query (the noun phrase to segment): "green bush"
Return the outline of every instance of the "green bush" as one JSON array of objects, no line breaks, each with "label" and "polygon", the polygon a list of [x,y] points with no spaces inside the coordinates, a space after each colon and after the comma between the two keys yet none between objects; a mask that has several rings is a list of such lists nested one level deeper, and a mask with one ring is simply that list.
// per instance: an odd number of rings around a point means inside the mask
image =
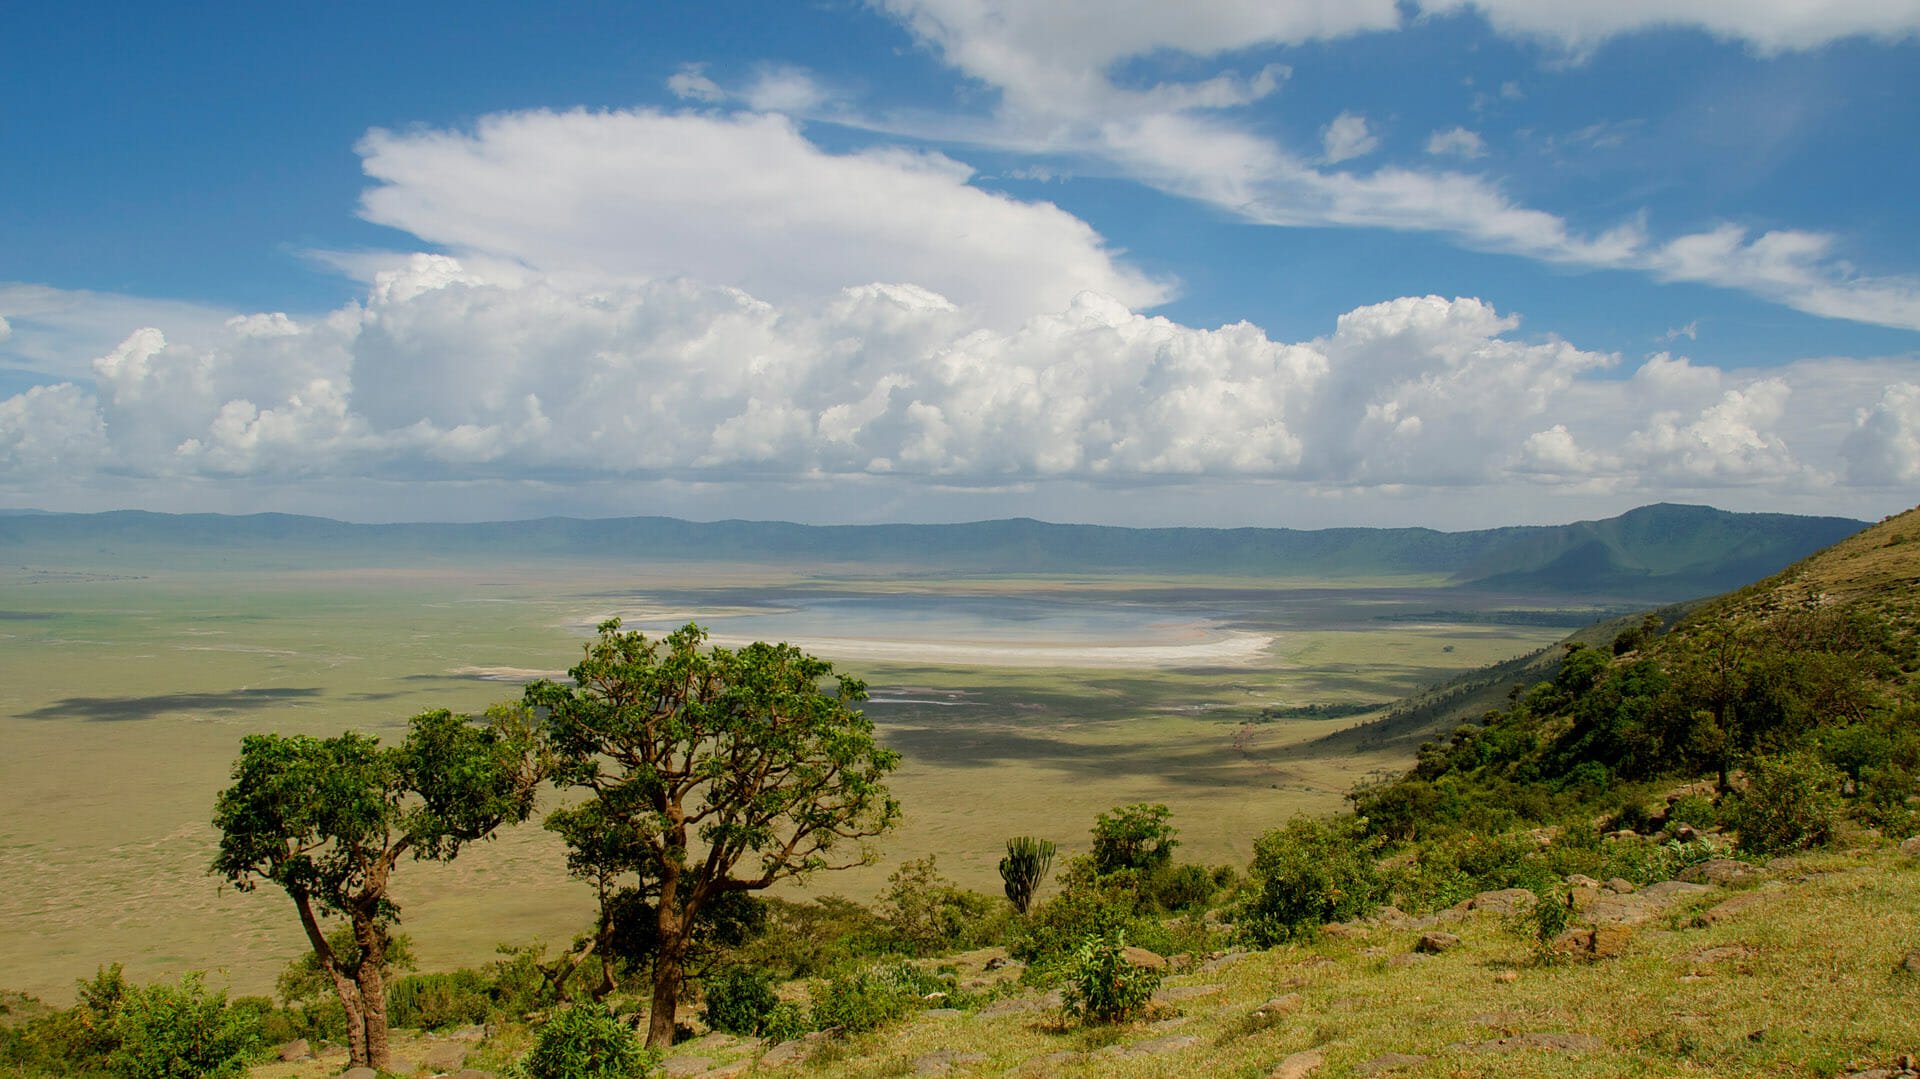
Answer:
[{"label": "green bush", "polygon": [[558,1009],[536,1034],[534,1047],[518,1066],[526,1079],[640,1079],[657,1062],[656,1055],[643,1047],[635,1031],[600,1004],[575,1004]]},{"label": "green bush", "polygon": [[1153,901],[1159,908],[1169,911],[1184,911],[1204,906],[1211,900],[1217,889],[1215,872],[1201,865],[1189,863],[1169,866],[1151,877],[1149,885]]},{"label": "green bush", "polygon": [[436,1031],[485,1022],[492,1013],[493,1006],[488,979],[478,972],[463,969],[448,973],[409,975],[396,980],[388,986],[388,1021],[394,1027]]},{"label": "green bush", "polygon": [[770,1014],[779,1004],[772,977],[762,971],[745,967],[724,967],[706,978],[703,983],[705,1022],[713,1029],[744,1035],[760,1035]]},{"label": "green bush", "polygon": [[904,961],[863,966],[841,973],[814,987],[812,995],[812,1020],[820,1028],[856,1033],[873,1030],[904,1017],[920,1007],[926,994],[940,990],[942,985]]},{"label": "green bush", "polygon": [[1173,848],[1177,846],[1176,831],[1169,823],[1171,812],[1164,804],[1138,803],[1098,814],[1093,830],[1092,858],[1095,870],[1102,875],[1127,870],[1149,873],[1170,862]]},{"label": "green bush", "polygon": [[162,984],[127,989],[114,1015],[111,1029],[118,1044],[108,1058],[113,1074],[130,1079],[223,1079],[246,1074],[248,1063],[262,1048],[258,1013],[228,1007],[224,992],[208,994],[198,973],[188,973],[177,986]]},{"label": "green bush", "polygon": [[936,857],[932,855],[904,863],[889,879],[889,889],[880,897],[879,916],[896,946],[910,954],[923,956],[968,949],[997,938],[1006,920],[1006,909],[990,896],[958,888],[953,881],[938,873]]},{"label": "green bush", "polygon": [[1673,827],[1683,824],[1702,830],[1713,828],[1721,823],[1721,815],[1718,808],[1712,800],[1697,794],[1686,794],[1668,806],[1667,825]]},{"label": "green bush", "polygon": [[1748,784],[1733,812],[1741,851],[1761,855],[1772,855],[1822,845],[1830,839],[1840,811],[1840,773],[1822,759],[1807,752],[1795,752],[1756,759],[1748,769]]},{"label": "green bush", "polygon": [[1091,858],[1075,858],[1061,878],[1060,893],[1035,908],[1030,918],[1018,926],[1009,943],[1009,953],[1034,967],[1047,968],[1071,955],[1083,939],[1124,927],[1134,918],[1138,903],[1137,874],[1129,871],[1101,876],[1095,871]]},{"label": "green bush", "polygon": [[779,1002],[766,1013],[759,1032],[760,1036],[775,1044],[797,1038],[814,1029],[811,1017],[805,1008],[794,1002]]},{"label": "green bush", "polygon": [[1123,1021],[1143,1011],[1162,978],[1159,970],[1129,963],[1125,955],[1126,937],[1123,930],[1086,937],[1075,952],[1062,989],[1063,1004],[1067,1012],[1089,1023]]},{"label": "green bush", "polygon": [[1379,841],[1365,836],[1363,824],[1351,816],[1323,819],[1297,815],[1285,827],[1266,833],[1257,841],[1250,871],[1258,889],[1241,906],[1237,920],[1243,935],[1256,946],[1267,947],[1303,935],[1312,935],[1324,924],[1370,914],[1384,896],[1386,887],[1374,860]]}]

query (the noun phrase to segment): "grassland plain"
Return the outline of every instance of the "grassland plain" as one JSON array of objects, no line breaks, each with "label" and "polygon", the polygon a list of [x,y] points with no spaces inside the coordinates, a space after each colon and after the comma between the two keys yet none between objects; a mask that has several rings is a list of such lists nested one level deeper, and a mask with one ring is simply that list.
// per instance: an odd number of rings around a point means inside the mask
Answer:
[{"label": "grassland plain", "polygon": [[[1403,761],[1385,754],[1320,754],[1305,748],[1332,728],[1368,718],[1276,719],[1262,710],[1316,703],[1389,702],[1433,680],[1547,643],[1564,631],[1537,618],[1566,601],[1445,591],[1429,578],[1305,582],[1192,577],[897,577],[840,565],[811,575],[767,565],[696,566],[545,560],[398,569],[258,570],[13,566],[0,571],[0,937],[8,987],[65,1001],[76,978],[117,960],[139,981],[202,968],[239,992],[261,992],[302,945],[284,895],[233,893],[204,872],[216,839],[207,820],[244,733],[400,732],[408,716],[431,706],[473,711],[518,694],[521,681],[570,666],[594,618],[624,611],[655,627],[696,618],[727,637],[730,620],[761,635],[834,641],[844,653],[815,649],[873,686],[872,716],[906,761],[892,785],[907,812],[901,829],[881,840],[873,867],[818,879],[812,888],[868,897],[903,860],[937,852],[942,870],[969,886],[996,892],[998,849],[1007,835],[1034,832],[1079,850],[1095,813],[1121,803],[1160,800],[1173,807],[1187,859],[1244,864],[1252,837],[1299,811],[1332,810],[1356,777]],[[532,825],[470,850],[451,866],[407,865],[395,889],[425,970],[481,962],[501,940],[562,943],[589,921],[588,891],[565,877],[556,840]],[[861,641],[921,641],[932,656],[954,640],[1028,653],[998,661],[914,663],[863,654]],[[1050,643],[1084,649],[1138,649],[1138,662],[1033,667]],[[1256,655],[1198,666],[1178,648],[1240,637],[1265,638]]]}]

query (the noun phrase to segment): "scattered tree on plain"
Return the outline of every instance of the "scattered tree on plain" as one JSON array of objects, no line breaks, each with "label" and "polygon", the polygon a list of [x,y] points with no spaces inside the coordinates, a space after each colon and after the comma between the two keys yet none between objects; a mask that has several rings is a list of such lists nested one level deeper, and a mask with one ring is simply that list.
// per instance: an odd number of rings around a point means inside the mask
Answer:
[{"label": "scattered tree on plain", "polygon": [[[440,709],[415,716],[402,746],[382,747],[377,738],[351,732],[327,739],[269,734],[247,736],[233,771],[234,784],[218,797],[213,821],[223,834],[212,870],[246,892],[264,878],[290,895],[319,966],[331,980],[346,1013],[351,1064],[383,1069],[389,1066],[385,977],[390,927],[400,912],[389,893],[390,877],[402,857],[450,861],[466,843],[489,837],[499,826],[526,820],[542,777],[530,714],[514,706],[491,709],[483,723]],[[346,956],[331,945],[319,919],[328,915],[346,919],[358,948]]]},{"label": "scattered tree on plain", "polygon": [[[765,889],[780,880],[867,862],[863,841],[894,825],[900,810],[882,780],[898,765],[898,755],[875,744],[872,723],[850,705],[865,698],[865,684],[790,645],[758,642],[737,650],[706,647],[707,633],[692,623],[659,640],[621,629],[617,619],[602,623],[567,685],[544,681],[528,686],[524,700],[547,713],[546,738],[559,784],[584,789],[589,797],[549,817],[549,825],[570,842],[574,872],[597,882],[622,874],[653,913],[652,999],[648,1046],[671,1044],[679,995],[702,911],[728,894]],[[598,886],[604,904],[610,889]]]}]

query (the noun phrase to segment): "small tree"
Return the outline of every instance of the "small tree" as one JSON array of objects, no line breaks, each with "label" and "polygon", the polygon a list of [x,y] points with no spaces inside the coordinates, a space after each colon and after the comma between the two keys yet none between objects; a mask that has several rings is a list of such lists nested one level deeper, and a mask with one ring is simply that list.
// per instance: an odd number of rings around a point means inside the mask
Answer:
[{"label": "small tree", "polygon": [[1016,910],[1023,915],[1027,913],[1037,890],[1049,871],[1056,851],[1051,841],[1022,836],[1007,840],[1007,855],[999,862],[999,872],[1003,880],[1005,894]]},{"label": "small tree", "polygon": [[[389,891],[391,875],[402,857],[450,861],[464,844],[490,836],[498,827],[527,818],[541,777],[528,712],[515,708],[495,708],[482,724],[440,709],[415,716],[403,746],[382,748],[377,738],[350,732],[329,739],[268,734],[247,736],[233,771],[234,785],[218,796],[214,819],[223,836],[212,870],[246,892],[263,879],[283,888],[293,901],[318,965],[332,983],[345,1011],[351,1063],[384,1070],[391,1063],[387,1040],[385,973],[389,957],[389,928],[400,912]],[[325,914],[345,918],[357,947],[351,957],[336,950],[320,923]]]},{"label": "small tree", "polygon": [[[900,758],[875,744],[872,723],[849,705],[865,698],[865,684],[786,644],[755,643],[738,650],[705,647],[707,633],[692,623],[660,640],[621,630],[617,619],[603,623],[567,686],[543,681],[527,687],[525,702],[547,711],[546,738],[555,762],[557,783],[586,790],[588,798],[548,822],[569,841],[575,873],[596,880],[604,902],[615,878],[624,878],[653,911],[652,1001],[647,1045],[671,1045],[679,997],[701,912],[718,897],[869,860],[863,848],[841,855],[844,845],[880,834],[896,822],[900,810],[882,782]],[[588,844],[578,823],[589,816],[600,824],[599,838]]]},{"label": "small tree", "polygon": [[1175,838],[1176,831],[1169,822],[1171,812],[1165,804],[1138,803],[1099,814],[1094,825],[1092,855],[1097,872],[1104,874],[1133,869],[1145,876],[1167,865],[1178,842]]}]

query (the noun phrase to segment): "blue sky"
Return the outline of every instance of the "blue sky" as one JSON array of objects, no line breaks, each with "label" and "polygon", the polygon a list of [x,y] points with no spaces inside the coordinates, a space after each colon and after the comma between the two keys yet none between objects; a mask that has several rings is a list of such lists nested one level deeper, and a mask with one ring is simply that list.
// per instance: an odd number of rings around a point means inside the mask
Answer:
[{"label": "blue sky", "polygon": [[871,4],[338,5],[287,12],[240,5],[18,5],[0,17],[0,152],[0,507],[314,512],[361,520],[657,513],[834,521],[971,519],[1015,515],[1134,524],[1487,524],[1594,517],[1657,499],[1872,517],[1910,506],[1920,488],[1920,35],[1920,0],[1790,3],[1454,0],[1202,4],[886,0]]}]

